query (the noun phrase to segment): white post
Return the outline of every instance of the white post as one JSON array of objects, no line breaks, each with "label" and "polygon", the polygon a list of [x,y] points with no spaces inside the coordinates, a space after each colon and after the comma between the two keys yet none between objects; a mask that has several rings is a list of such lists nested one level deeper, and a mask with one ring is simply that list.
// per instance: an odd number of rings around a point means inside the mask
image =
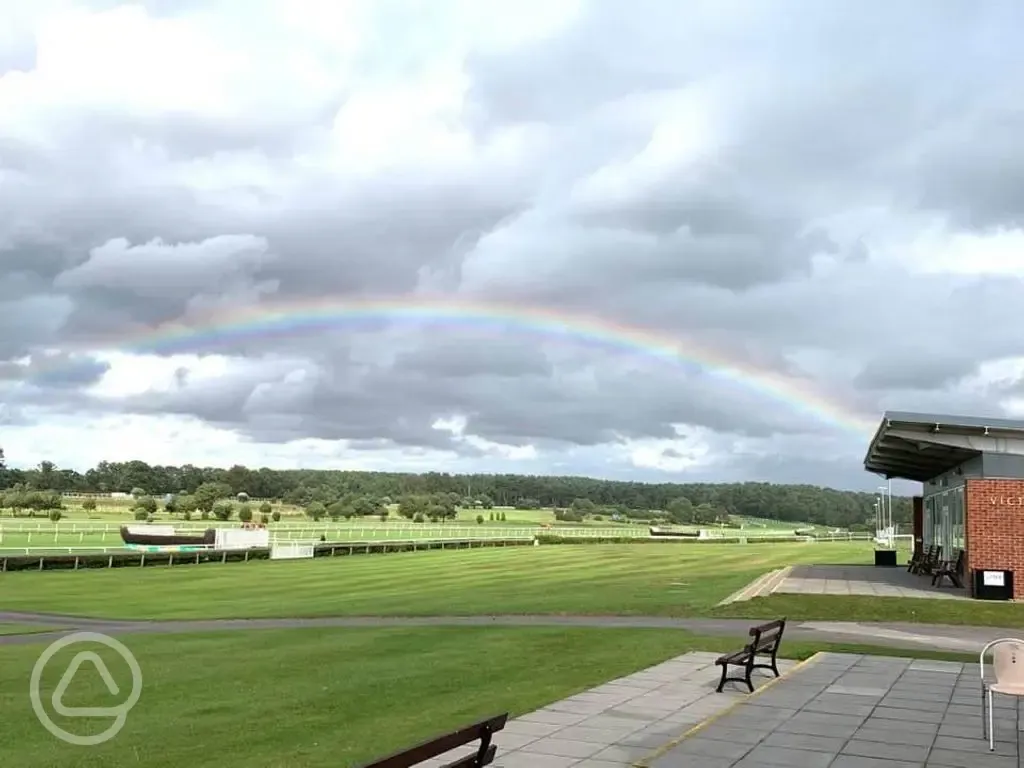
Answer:
[{"label": "white post", "polygon": [[894,528],[892,504],[892,488],[891,477],[887,481],[888,514],[889,547],[890,549],[894,549]]}]

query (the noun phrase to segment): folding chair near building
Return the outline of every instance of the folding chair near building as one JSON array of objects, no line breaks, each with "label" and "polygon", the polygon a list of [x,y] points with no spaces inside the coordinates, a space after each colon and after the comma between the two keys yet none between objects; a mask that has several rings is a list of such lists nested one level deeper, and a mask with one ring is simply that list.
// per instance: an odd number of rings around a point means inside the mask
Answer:
[{"label": "folding chair near building", "polygon": [[[993,692],[1017,698],[1015,709],[1016,714],[1015,733],[1019,733],[1019,698],[1024,697],[1024,640],[1013,638],[1001,638],[988,643],[981,652],[979,662],[982,687],[983,729],[989,741],[990,751],[994,751],[994,729]],[[985,679],[985,658],[990,652],[992,656],[992,664],[993,682]]]}]

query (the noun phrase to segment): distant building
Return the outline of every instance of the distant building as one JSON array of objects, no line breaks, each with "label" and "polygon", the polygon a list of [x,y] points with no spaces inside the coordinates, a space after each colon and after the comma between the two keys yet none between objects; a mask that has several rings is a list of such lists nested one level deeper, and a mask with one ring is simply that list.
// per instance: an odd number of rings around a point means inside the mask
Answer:
[{"label": "distant building", "polygon": [[960,549],[964,551],[964,583],[974,595],[974,573],[985,571],[1013,571],[1013,599],[1024,598],[1024,487],[1024,421],[903,412],[886,412],[871,442],[864,462],[865,470],[888,477],[922,482],[922,494],[913,498],[913,534],[915,551],[941,545],[941,559],[955,560]]}]

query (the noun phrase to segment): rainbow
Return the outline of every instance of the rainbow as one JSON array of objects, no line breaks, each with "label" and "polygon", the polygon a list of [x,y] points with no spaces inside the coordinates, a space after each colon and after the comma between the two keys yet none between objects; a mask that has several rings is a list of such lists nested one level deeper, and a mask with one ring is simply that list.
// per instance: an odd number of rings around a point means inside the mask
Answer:
[{"label": "rainbow", "polygon": [[434,329],[440,327],[480,331],[534,335],[546,340],[588,344],[701,370],[808,415],[818,421],[858,435],[871,434],[876,421],[848,405],[817,390],[809,381],[788,377],[730,357],[692,339],[601,318],[529,305],[419,297],[305,300],[299,302],[266,304],[215,313],[106,340],[100,348],[140,354],[168,354],[194,352],[199,348],[212,349],[235,342],[279,336],[294,336],[340,329],[353,330],[378,328],[383,324],[405,324]]}]

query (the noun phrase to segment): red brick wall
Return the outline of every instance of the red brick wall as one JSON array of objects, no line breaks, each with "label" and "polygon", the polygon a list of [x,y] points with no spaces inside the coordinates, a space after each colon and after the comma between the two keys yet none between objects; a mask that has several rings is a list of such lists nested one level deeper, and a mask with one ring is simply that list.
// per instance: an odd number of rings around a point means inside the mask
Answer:
[{"label": "red brick wall", "polygon": [[1005,569],[1014,571],[1014,600],[1024,598],[1024,505],[1024,479],[968,478],[966,482],[965,495],[965,522],[966,576],[970,580],[972,571],[978,569]]},{"label": "red brick wall", "polygon": [[923,497],[915,495],[912,499],[912,511],[913,541],[912,550],[915,554],[922,547],[923,531]]}]

